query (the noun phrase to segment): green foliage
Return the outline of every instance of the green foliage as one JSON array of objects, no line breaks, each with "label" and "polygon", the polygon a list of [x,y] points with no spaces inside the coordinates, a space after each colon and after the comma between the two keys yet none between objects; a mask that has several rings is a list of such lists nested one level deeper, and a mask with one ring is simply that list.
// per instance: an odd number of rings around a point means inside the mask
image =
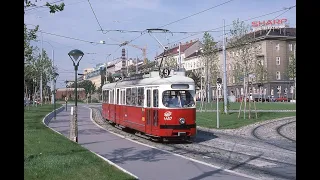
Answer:
[{"label": "green foliage", "polygon": [[[49,12],[52,13],[54,13],[59,12],[64,10],[65,5],[64,3],[60,3],[59,5],[47,2],[45,3],[47,4],[43,5],[49,8]],[[37,1],[38,0],[36,0],[33,2],[32,2],[29,0],[24,0],[24,9],[28,8],[29,7],[34,7],[38,5],[36,5]],[[41,6],[39,7],[44,7],[42,6]]]},{"label": "green foliage", "polygon": [[217,42],[215,42],[212,36],[207,32],[205,32],[203,38],[203,49],[202,56],[206,57],[210,57],[215,54],[216,48],[216,46]]},{"label": "green foliage", "polygon": [[[52,67],[51,64],[52,64],[45,51],[41,52],[42,56],[37,54],[38,48],[31,45],[30,41],[37,41],[37,37],[36,33],[40,30],[38,25],[33,29],[28,29],[24,23],[24,59],[25,67],[24,72],[25,86],[26,94],[32,94],[39,89],[38,83],[40,79],[40,74],[42,74],[43,80],[42,84],[43,84],[45,90],[47,87],[47,82],[50,81],[57,70],[57,67]],[[48,7],[50,9],[50,13],[53,13],[64,10],[65,3],[58,4],[60,5],[55,4],[51,4],[47,2],[44,6]],[[29,7],[34,7],[33,9],[37,7],[44,7],[42,6],[36,6],[37,0],[33,1],[29,0],[24,0],[24,11]]]},{"label": "green foliage", "polygon": [[[249,118],[244,119],[243,118],[238,119],[238,112],[232,112],[228,114],[219,114],[219,121],[220,129],[234,129],[238,128],[252,124],[259,122],[275,119],[279,118],[296,116],[296,112],[277,112],[279,113],[271,112],[258,112],[258,119],[254,118],[248,119]],[[216,128],[217,120],[216,116],[216,112],[197,112],[196,116],[197,118],[197,126],[205,127],[210,128]],[[243,111],[242,114],[243,116]]]},{"label": "green foliage", "polygon": [[208,83],[215,83],[215,81],[219,75],[219,69],[218,64],[219,60],[217,57],[217,51],[218,53],[217,46],[217,42],[215,42],[213,37],[207,32],[205,32],[203,38],[203,46],[201,54],[202,62],[203,67],[205,67],[205,72],[207,67],[208,69],[208,79],[205,80],[210,82]]},{"label": "green foliage", "polygon": [[63,3],[62,3],[59,5],[53,4],[53,5],[47,2],[46,4],[47,8],[48,6],[50,10],[50,13],[54,13],[57,12],[65,10],[64,9],[65,4]]}]

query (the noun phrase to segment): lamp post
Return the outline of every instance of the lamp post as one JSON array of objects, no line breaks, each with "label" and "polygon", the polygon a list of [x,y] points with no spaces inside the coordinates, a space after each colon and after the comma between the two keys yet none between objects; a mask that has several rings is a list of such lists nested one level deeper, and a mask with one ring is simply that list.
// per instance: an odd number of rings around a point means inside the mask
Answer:
[{"label": "lamp post", "polygon": [[[70,131],[70,138],[74,139],[73,140],[73,141],[78,142],[78,135],[77,118],[77,97],[78,99],[77,90],[77,72],[79,64],[84,54],[83,52],[77,49],[70,51],[68,54],[73,63],[74,68],[75,72],[75,103],[73,115],[73,122],[71,123],[72,125]],[[79,58],[80,56],[80,60]]]},{"label": "lamp post", "polygon": [[68,87],[70,86],[66,85],[66,95],[65,100],[66,106],[65,110],[67,111],[68,99]]},{"label": "lamp post", "polygon": [[56,120],[56,81],[59,75],[58,73],[54,73],[53,80],[54,78],[54,87],[53,91],[54,99],[53,98],[54,106],[54,120]]}]

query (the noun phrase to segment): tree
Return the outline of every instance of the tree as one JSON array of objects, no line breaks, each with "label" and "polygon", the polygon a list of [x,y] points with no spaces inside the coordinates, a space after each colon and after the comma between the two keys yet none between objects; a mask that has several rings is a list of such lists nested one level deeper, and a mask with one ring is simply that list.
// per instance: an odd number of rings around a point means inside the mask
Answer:
[{"label": "tree", "polygon": [[[24,23],[24,58],[25,68],[24,72],[25,90],[26,96],[34,93],[34,98],[39,87],[36,82],[41,79],[39,77],[41,72],[44,81],[43,85],[43,89],[47,89],[47,82],[52,79],[54,73],[57,72],[57,68],[51,66],[50,60],[46,54],[45,51],[41,52],[43,56],[35,55],[38,49],[30,44],[31,41],[36,41],[37,37],[36,33],[40,30],[38,25],[33,29],[28,29]],[[35,4],[39,1],[35,0],[34,1],[28,0],[24,0],[24,14],[28,9],[26,8],[33,7],[33,9],[40,7],[48,7],[50,13],[54,13],[59,11],[63,11],[65,5],[64,3],[56,4],[46,2],[46,4],[42,6],[38,6]]]},{"label": "tree", "polygon": [[[245,22],[238,19],[233,22],[233,26],[230,31],[232,37],[229,41],[228,48],[233,51],[232,54],[234,54],[233,59],[233,66],[235,66],[235,71],[234,75],[237,75],[236,79],[243,79],[244,83],[244,95],[243,99],[245,103],[244,108],[244,117],[245,119],[246,99],[247,99],[249,80],[252,84],[254,80],[255,82],[258,75],[262,81],[266,77],[265,72],[266,72],[262,63],[258,61],[256,56],[258,47],[255,43],[254,37],[249,33],[249,26],[244,23]],[[250,117],[250,100],[249,102],[249,119]],[[241,107],[242,103],[240,106],[239,115],[240,116]],[[256,115],[257,117],[257,112]]]},{"label": "tree", "polygon": [[163,67],[168,67],[170,69],[175,69],[177,66],[178,65],[176,59],[170,56],[168,56],[164,58],[163,63]]},{"label": "tree", "polygon": [[287,71],[287,75],[290,80],[294,80],[294,90],[293,92],[295,93],[292,93],[292,99],[294,95],[294,99],[296,99],[296,59],[294,55],[291,55],[289,59],[289,62]]},{"label": "tree", "polygon": [[[206,99],[207,97],[207,102],[210,102],[210,90],[211,84],[213,84],[217,78],[219,74],[219,68],[218,63],[219,61],[217,57],[217,51],[218,53],[217,46],[217,42],[215,42],[213,37],[207,32],[205,32],[203,38],[203,46],[202,51],[200,56],[202,61],[202,67],[204,67],[204,70],[205,74],[202,74],[206,77],[205,80],[206,87],[205,85],[205,91],[207,92]],[[200,76],[201,77],[202,73]],[[209,85],[209,90],[208,88]]]},{"label": "tree", "polygon": [[[60,12],[58,11],[63,11],[64,9],[65,4],[64,3],[60,3],[59,5],[51,3],[46,2],[46,4],[44,6],[48,7],[50,9],[49,12],[51,13]],[[37,0],[36,0],[33,2],[29,0],[24,0],[24,8],[26,11],[26,8],[31,7],[36,7]],[[42,5],[41,7],[43,7]],[[24,12],[25,14],[25,11]]]}]

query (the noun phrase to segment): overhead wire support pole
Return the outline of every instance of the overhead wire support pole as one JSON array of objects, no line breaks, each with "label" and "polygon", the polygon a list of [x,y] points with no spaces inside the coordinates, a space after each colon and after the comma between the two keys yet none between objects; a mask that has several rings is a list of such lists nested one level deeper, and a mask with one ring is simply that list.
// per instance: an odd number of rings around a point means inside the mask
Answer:
[{"label": "overhead wire support pole", "polygon": [[224,102],[224,113],[227,114],[227,74],[226,70],[227,72],[226,59],[226,44],[225,39],[226,41],[225,32],[225,20],[223,20],[223,59],[224,57],[223,64],[224,68],[223,69],[223,86]]}]

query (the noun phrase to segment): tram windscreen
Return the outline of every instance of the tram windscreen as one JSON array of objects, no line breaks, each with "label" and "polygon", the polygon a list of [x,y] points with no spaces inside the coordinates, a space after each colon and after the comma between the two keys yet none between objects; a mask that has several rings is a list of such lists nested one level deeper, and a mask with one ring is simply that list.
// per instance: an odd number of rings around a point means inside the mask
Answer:
[{"label": "tram windscreen", "polygon": [[194,97],[194,91],[190,90],[166,90],[168,91],[164,91],[163,94],[162,101],[164,106],[167,107],[181,108],[188,107],[193,107],[195,106]]}]

